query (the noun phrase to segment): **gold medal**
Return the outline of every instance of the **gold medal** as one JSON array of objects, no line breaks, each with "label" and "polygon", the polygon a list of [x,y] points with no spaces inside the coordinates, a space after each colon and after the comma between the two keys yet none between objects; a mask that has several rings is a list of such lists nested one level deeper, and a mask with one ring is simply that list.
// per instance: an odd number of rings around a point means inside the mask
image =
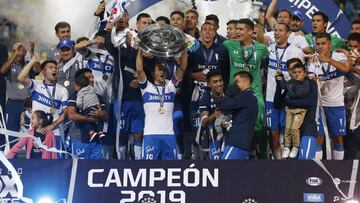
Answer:
[{"label": "gold medal", "polygon": [[67,87],[70,85],[70,82],[67,80],[64,81],[64,86]]},{"label": "gold medal", "polygon": [[52,115],[55,115],[56,111],[57,110],[53,107],[51,107],[50,112]]},{"label": "gold medal", "polygon": [[24,85],[23,85],[20,83],[18,83],[18,89],[22,90],[23,88],[24,90]]},{"label": "gold medal", "polygon": [[159,109],[159,113],[162,114],[166,113],[165,112],[165,108],[164,107],[160,107]]}]

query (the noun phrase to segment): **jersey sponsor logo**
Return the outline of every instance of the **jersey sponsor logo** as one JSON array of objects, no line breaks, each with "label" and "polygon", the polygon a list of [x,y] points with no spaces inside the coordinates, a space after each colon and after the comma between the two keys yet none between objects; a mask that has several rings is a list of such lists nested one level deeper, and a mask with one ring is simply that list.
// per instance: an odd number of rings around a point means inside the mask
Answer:
[{"label": "jersey sponsor logo", "polygon": [[[149,102],[160,102],[160,96],[158,94],[154,94],[148,92],[143,95],[143,99],[144,103]],[[166,93],[164,96],[164,102],[174,102],[175,94],[173,93]]]},{"label": "jersey sponsor logo", "polygon": [[206,69],[211,70],[215,70],[219,67],[216,65],[207,65],[209,66],[198,64],[198,69],[202,69],[200,70]]},{"label": "jersey sponsor logo", "polygon": [[135,73],[135,70],[131,68],[130,68],[127,66],[125,66],[124,68],[124,72],[125,71],[129,72],[133,74]]},{"label": "jersey sponsor logo", "polygon": [[38,102],[46,106],[50,107],[54,106],[56,110],[57,109],[60,109],[61,103],[60,101],[56,100],[52,101],[47,97],[43,95],[42,94],[35,91],[33,94],[32,98],[33,100]]},{"label": "jersey sponsor logo", "polygon": [[304,202],[319,202],[317,203],[321,202],[319,203],[325,202],[324,194],[322,193],[305,193],[303,194]]},{"label": "jersey sponsor logo", "polygon": [[310,186],[320,186],[322,184],[322,180],[320,178],[316,177],[309,177],[306,181],[306,183]]},{"label": "jersey sponsor logo", "polygon": [[[99,61],[94,60],[90,60],[89,59],[88,64],[89,69],[96,71],[104,72],[103,71],[102,67],[99,62]],[[108,63],[106,63],[105,68],[105,72],[108,73],[112,73],[113,71],[113,65]]]},{"label": "jersey sponsor logo", "polygon": [[[276,60],[270,59],[269,60],[269,68],[273,69],[277,69],[279,68]],[[283,71],[288,71],[287,67],[286,66],[286,62],[281,62],[280,65],[280,69]]]},{"label": "jersey sponsor logo", "polygon": [[[245,64],[244,63],[236,62],[234,60],[233,65],[234,67],[243,68],[245,68]],[[247,64],[247,68],[252,69],[256,68],[255,67],[255,66],[251,64]]]}]

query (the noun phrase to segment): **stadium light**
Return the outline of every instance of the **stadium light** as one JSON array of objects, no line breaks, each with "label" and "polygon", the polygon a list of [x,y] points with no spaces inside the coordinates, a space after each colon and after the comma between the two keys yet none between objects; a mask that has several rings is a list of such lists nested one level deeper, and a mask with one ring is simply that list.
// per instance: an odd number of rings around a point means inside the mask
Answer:
[{"label": "stadium light", "polygon": [[48,197],[44,197],[40,198],[37,202],[38,203],[54,203],[53,199],[52,199]]},{"label": "stadium light", "polygon": [[351,200],[347,200],[346,203],[358,203],[360,202],[354,199]]}]

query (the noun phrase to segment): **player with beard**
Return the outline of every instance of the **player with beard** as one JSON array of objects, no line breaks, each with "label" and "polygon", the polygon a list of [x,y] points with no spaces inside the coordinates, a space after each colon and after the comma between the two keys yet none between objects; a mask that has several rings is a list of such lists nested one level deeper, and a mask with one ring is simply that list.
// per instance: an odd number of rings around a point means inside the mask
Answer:
[{"label": "player with beard", "polygon": [[58,149],[61,149],[64,140],[62,140],[58,126],[64,121],[67,106],[68,96],[68,92],[66,88],[56,82],[58,70],[57,62],[54,60],[48,60],[44,61],[41,65],[42,72],[45,80],[41,81],[29,79],[29,73],[31,68],[35,63],[40,61],[40,57],[35,54],[28,64],[27,64],[19,74],[17,78],[21,84],[28,88],[32,94],[32,111],[42,110],[46,113],[52,114],[54,120],[52,124],[48,125],[45,129],[45,131],[53,130],[56,138],[56,145]]}]

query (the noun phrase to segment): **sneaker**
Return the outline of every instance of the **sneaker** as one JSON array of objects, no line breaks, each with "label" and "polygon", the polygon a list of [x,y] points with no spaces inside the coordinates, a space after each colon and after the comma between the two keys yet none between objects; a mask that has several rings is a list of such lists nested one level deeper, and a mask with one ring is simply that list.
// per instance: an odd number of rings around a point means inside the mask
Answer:
[{"label": "sneaker", "polygon": [[298,152],[298,148],[297,147],[293,147],[290,153],[290,158],[293,159],[297,158]]},{"label": "sneaker", "polygon": [[100,131],[98,132],[99,138],[102,138],[106,136],[104,132]]},{"label": "sneaker", "polygon": [[94,138],[98,135],[98,133],[93,131],[90,131],[89,134],[89,142],[92,142]]},{"label": "sneaker", "polygon": [[282,159],[287,159],[289,156],[290,152],[290,148],[288,147],[284,147],[282,154]]}]

